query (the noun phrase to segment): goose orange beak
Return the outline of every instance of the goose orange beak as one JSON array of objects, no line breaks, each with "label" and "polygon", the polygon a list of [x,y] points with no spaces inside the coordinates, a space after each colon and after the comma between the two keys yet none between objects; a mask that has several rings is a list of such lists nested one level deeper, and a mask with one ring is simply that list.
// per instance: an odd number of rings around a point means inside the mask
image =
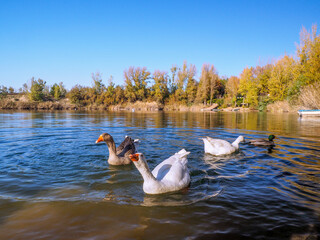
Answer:
[{"label": "goose orange beak", "polygon": [[101,135],[100,135],[98,139],[97,139],[95,143],[100,143],[98,142],[104,141]]},{"label": "goose orange beak", "polygon": [[130,154],[129,157],[131,161],[138,161],[139,159],[139,154]]}]

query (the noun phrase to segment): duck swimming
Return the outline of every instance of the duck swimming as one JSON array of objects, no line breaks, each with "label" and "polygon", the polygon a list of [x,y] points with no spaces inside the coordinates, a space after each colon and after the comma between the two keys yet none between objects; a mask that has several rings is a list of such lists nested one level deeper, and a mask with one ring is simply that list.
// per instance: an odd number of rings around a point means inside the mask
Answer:
[{"label": "duck swimming", "polygon": [[134,140],[130,137],[126,136],[123,142],[116,148],[116,146],[112,136],[108,133],[104,133],[99,136],[99,137],[96,142],[97,143],[104,141],[107,145],[108,146],[109,154],[108,163],[112,165],[126,165],[131,163],[131,161],[129,157],[130,154],[134,154],[136,151],[135,143],[134,142],[139,140]]},{"label": "duck swimming", "polygon": [[224,140],[220,139],[214,139],[210,137],[202,138],[202,139],[204,143],[204,149],[205,153],[208,153],[214,155],[224,155],[233,153],[239,150],[239,144],[240,142],[244,142],[244,140],[243,136],[239,136],[233,143],[230,143]]},{"label": "duck swimming", "polygon": [[191,152],[187,152],[184,148],[182,150],[165,160],[155,167],[152,173],[149,168],[145,157],[142,153],[138,153],[130,155],[130,158],[133,162],[142,176],[144,180],[143,187],[144,192],[148,194],[159,194],[176,191],[180,190],[189,186],[190,182],[190,178],[189,171],[187,165],[187,155]]},{"label": "duck swimming", "polygon": [[271,147],[275,146],[275,142],[274,144],[273,139],[276,137],[273,135],[269,135],[268,139],[258,138],[260,139],[253,139],[249,141],[249,144],[257,146],[267,146]]}]

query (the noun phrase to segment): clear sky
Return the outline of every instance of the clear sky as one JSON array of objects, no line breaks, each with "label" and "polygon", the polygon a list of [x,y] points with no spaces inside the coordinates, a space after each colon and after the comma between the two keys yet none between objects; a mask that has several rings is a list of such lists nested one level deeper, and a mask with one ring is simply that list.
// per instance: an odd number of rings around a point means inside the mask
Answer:
[{"label": "clear sky", "polygon": [[92,86],[91,73],[99,71],[105,84],[111,74],[116,84],[124,84],[123,72],[131,66],[138,67],[146,67],[149,71],[160,70],[169,72],[172,65],[182,66],[184,60],[197,66],[197,77],[199,77],[203,63],[214,64],[220,76],[238,76],[245,67],[263,65],[281,57],[285,54],[294,55],[302,26],[310,30],[313,24],[318,24],[320,32],[320,0],[287,1],[277,0],[227,1],[185,1],[163,0],[159,1],[73,0],[20,0],[0,0],[0,85],[11,86],[17,89],[30,82],[31,77],[40,78],[46,81],[49,86],[62,81],[68,90],[75,85]]}]

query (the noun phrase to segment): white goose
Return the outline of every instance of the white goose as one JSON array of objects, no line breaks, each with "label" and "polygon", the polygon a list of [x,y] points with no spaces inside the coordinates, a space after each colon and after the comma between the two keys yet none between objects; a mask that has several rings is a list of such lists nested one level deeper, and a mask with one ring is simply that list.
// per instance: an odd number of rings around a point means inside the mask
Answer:
[{"label": "white goose", "polygon": [[155,167],[153,171],[151,172],[146,161],[145,156],[141,153],[131,154],[130,158],[133,162],[142,176],[144,180],[143,187],[144,192],[148,194],[158,194],[176,191],[180,190],[189,186],[190,178],[189,171],[187,167],[187,155],[191,152],[187,152],[184,148],[182,150],[165,160]]},{"label": "white goose", "polygon": [[244,140],[243,136],[239,136],[233,143],[230,143],[224,140],[218,139],[214,139],[209,137],[203,138],[202,139],[204,142],[204,149],[205,153],[208,153],[214,155],[224,155],[233,153],[239,149],[239,144],[240,142],[244,142]]}]

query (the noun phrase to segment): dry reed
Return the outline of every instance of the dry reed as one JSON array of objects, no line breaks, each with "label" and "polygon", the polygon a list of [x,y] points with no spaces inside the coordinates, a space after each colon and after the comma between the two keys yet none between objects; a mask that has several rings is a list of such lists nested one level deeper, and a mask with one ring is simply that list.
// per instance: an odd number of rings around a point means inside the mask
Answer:
[{"label": "dry reed", "polygon": [[302,89],[301,88],[301,93],[299,97],[299,104],[303,106],[304,108],[313,109],[320,109],[320,82],[316,82],[316,83],[307,86]]}]

